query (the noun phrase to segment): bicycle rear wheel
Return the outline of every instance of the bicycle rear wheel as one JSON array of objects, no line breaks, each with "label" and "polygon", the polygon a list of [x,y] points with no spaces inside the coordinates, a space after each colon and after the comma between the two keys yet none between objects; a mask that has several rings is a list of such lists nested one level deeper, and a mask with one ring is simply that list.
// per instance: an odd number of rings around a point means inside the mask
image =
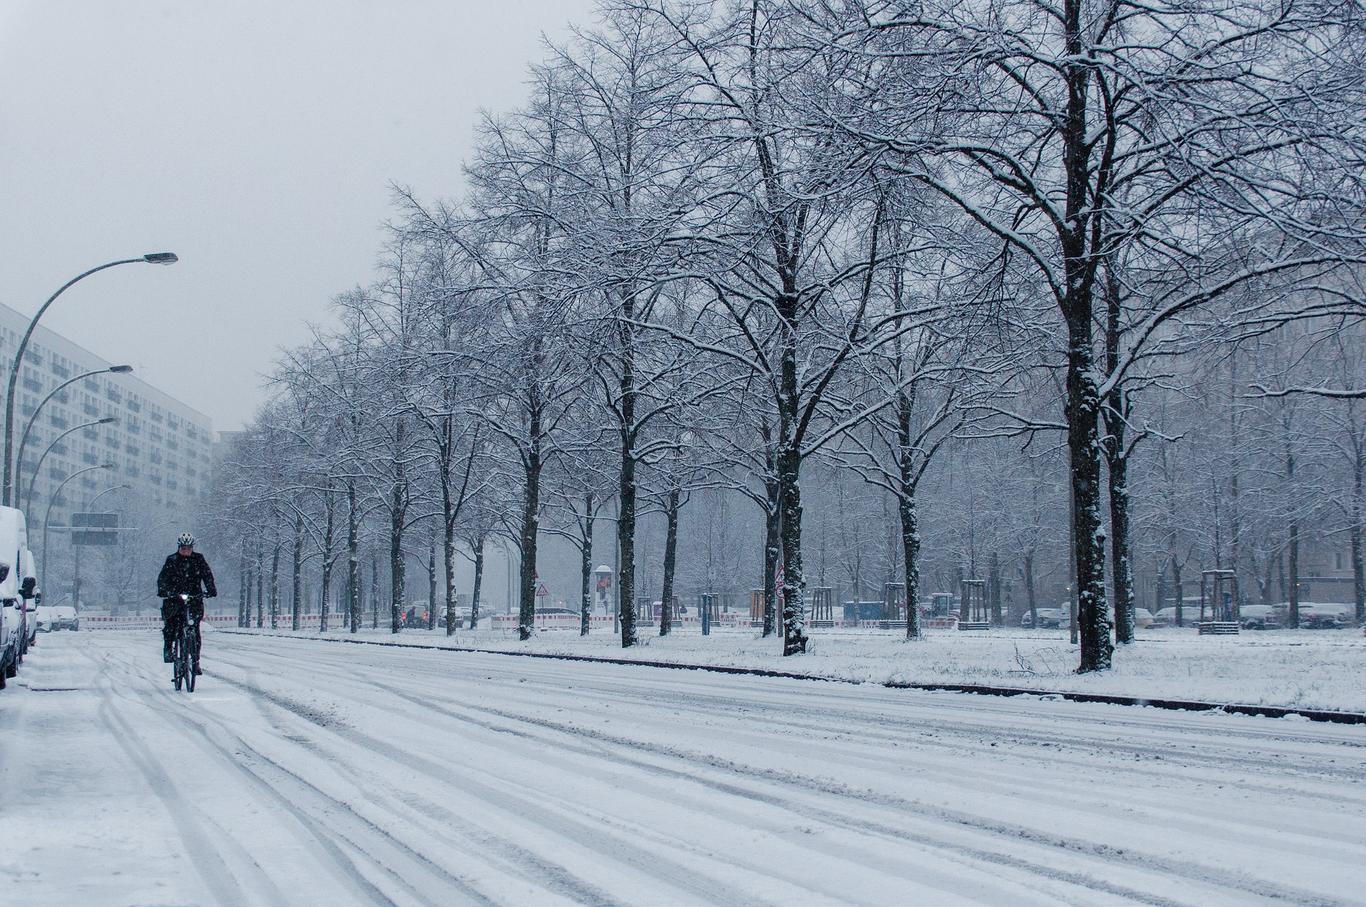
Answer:
[{"label": "bicycle rear wheel", "polygon": [[173,657],[172,661],[173,669],[173,679],[174,689],[179,692],[182,688],[183,680],[181,651],[181,643],[177,639],[173,644]]}]

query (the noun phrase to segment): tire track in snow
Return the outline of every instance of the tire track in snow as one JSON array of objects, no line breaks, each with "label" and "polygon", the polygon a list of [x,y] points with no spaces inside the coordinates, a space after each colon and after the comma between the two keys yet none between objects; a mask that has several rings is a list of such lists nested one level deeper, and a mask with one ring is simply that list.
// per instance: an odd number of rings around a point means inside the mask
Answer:
[{"label": "tire track in snow", "polygon": [[[1281,759],[1261,757],[1226,742],[1237,737],[1262,747],[1283,741],[1366,749],[1366,735],[1350,736],[1278,729],[1262,732],[1233,725],[1210,728],[1210,716],[1176,713],[1147,716],[1122,714],[1121,707],[1109,707],[1099,732],[1094,712],[1079,712],[1074,708],[1049,712],[1046,719],[1065,726],[1067,746],[1084,751],[1087,747],[1163,760],[1168,771],[1173,764],[1203,770],[1211,760],[1322,780],[1340,776],[1312,766],[1296,765],[1290,752]],[[843,701],[862,710],[881,707],[912,708],[935,720],[935,730],[969,737],[1005,732],[1015,735],[1012,742],[1032,744],[1049,751],[1050,760],[1058,754],[1059,734],[1028,731],[1018,727],[1019,711],[988,700],[967,703],[972,712],[1000,715],[999,723],[960,716],[965,704],[964,694],[940,694],[906,690],[904,696],[889,696],[880,688],[856,694],[840,690],[838,685],[825,685],[821,690],[821,699]],[[706,698],[708,707],[679,700],[674,677],[636,683],[630,689],[639,697],[708,716],[720,709],[753,709],[754,701],[738,691],[736,696],[723,696],[712,689],[701,689],[697,696]],[[810,709],[802,692],[783,690],[783,719],[754,714],[751,720],[785,728],[787,716],[803,716],[811,722],[806,729],[825,730],[843,718],[836,709]],[[365,646],[377,655],[402,658],[405,669],[449,679],[448,665],[426,665],[412,655],[465,650],[419,648],[393,644]],[[869,714],[855,731],[866,739],[906,740],[908,736],[869,724],[891,720],[892,716]],[[1125,727],[1174,735],[1162,745],[1116,742],[1117,732]],[[597,681],[582,674],[575,674],[577,690],[587,690],[603,701],[620,697],[620,685]],[[562,678],[568,673],[559,667],[577,663],[551,660],[555,668],[541,664],[519,665],[516,672],[529,677]],[[1191,748],[1191,735],[1198,735],[1197,747],[1220,747],[1217,755],[1206,752],[1187,756],[1178,747]],[[286,646],[312,637],[260,636],[252,634],[243,637],[281,641]],[[345,653],[326,653],[323,658],[346,665],[355,661]],[[260,647],[243,650],[289,660],[290,656]],[[708,687],[723,682],[732,675],[707,675]],[[1148,771],[1154,780],[1165,777],[1165,772],[1134,766],[1135,771]],[[1366,781],[1365,765],[1349,771],[1354,778]],[[745,677],[751,684],[769,679]],[[1318,795],[1338,800],[1340,795]]]},{"label": "tire track in snow", "polygon": [[[454,775],[443,767],[418,754],[407,752],[354,728],[325,725],[327,730],[352,743],[463,792],[507,814],[533,820],[539,829],[551,831],[568,840],[579,842],[591,839],[596,829],[591,825],[578,819],[549,810],[533,800],[489,785],[480,784],[461,774]],[[619,839],[613,843],[612,858],[645,875],[714,904],[745,904],[757,907],[765,903],[752,895],[711,879],[700,877],[691,869],[661,854],[643,850],[628,840]],[[259,688],[247,682],[228,680],[246,690],[255,692]],[[297,714],[281,705],[282,709]]]},{"label": "tire track in snow", "polygon": [[[150,685],[154,695],[160,695],[167,706],[167,710],[154,710],[163,721],[175,728],[193,730],[200,739],[197,744],[202,751],[236,774],[240,775],[263,798],[261,802],[281,808],[298,822],[318,846],[321,865],[332,870],[341,881],[367,895],[372,903],[396,907],[395,903],[369,881],[356,867],[354,863],[331,839],[330,834],[278,790],[234,758],[239,752],[211,739],[208,730],[199,719],[203,714],[171,714],[178,695],[167,691],[157,683],[161,678],[148,676],[144,673],[143,678],[154,682]],[[288,900],[282,898],[281,903],[290,904]]]},{"label": "tire track in snow", "polygon": [[203,829],[191,806],[185,803],[171,777],[145,745],[133,726],[120,715],[111,695],[111,680],[103,670],[95,685],[102,699],[95,711],[101,722],[139,772],[172,821],[188,856],[212,897],[225,907],[234,907],[248,902],[243,890]]},{"label": "tire track in snow", "polygon": [[[855,790],[836,782],[818,782],[794,773],[750,766],[698,751],[640,741],[536,717],[505,712],[499,709],[462,704],[463,709],[636,751],[680,761],[690,765],[708,765],[721,771],[805,789],[814,793],[834,795],[921,816],[930,815],[939,820],[1011,840],[1023,840],[1058,849],[1143,868],[1148,870],[1296,904],[1340,907],[1349,903],[1262,880],[1247,879],[1236,873],[1048,833],[1025,826],[1014,825],[895,796]],[[1000,852],[980,850],[976,854],[986,862],[1005,865],[1073,882],[1100,892],[1126,897],[1140,903],[1167,905],[1177,903],[1080,874],[1045,868]],[[719,781],[710,785],[735,795],[791,809],[809,816],[853,828],[872,828],[866,822],[765,795]],[[932,836],[922,836],[886,825],[876,830],[883,834],[963,854],[961,847],[949,847]],[[697,780],[691,773],[632,759],[633,766],[682,780]],[[481,722],[445,709],[437,709],[457,719],[473,721],[490,730],[517,733],[490,722]],[[434,706],[398,688],[388,687],[389,691],[429,709]],[[580,749],[581,754],[593,755],[592,751]]]},{"label": "tire track in snow", "polygon": [[[394,901],[366,878],[334,843],[326,844],[333,838],[340,840],[416,901],[430,907],[444,907],[451,902],[450,895],[458,892],[466,897],[463,903],[490,905],[497,903],[459,877],[455,876],[356,812],[350,804],[329,795],[288,767],[262,753],[229,728],[229,722],[204,712],[186,713],[183,717],[188,728],[195,731],[207,747],[242,773],[255,780],[259,789],[271,792],[272,798],[303,824],[343,868],[350,867],[347,878],[372,896],[376,903],[394,905]],[[419,874],[427,874],[439,880],[444,895],[435,900],[414,886],[394,866],[405,858]],[[276,771],[274,781],[231,758],[237,754],[245,754]],[[317,811],[320,821],[315,821],[297,805],[300,794],[323,804]],[[179,700],[155,681],[151,689],[174,709]],[[317,724],[324,719],[315,711],[301,707],[299,718]],[[227,743],[215,739],[205,722],[211,720],[228,739]],[[338,829],[341,820],[348,816],[356,820],[349,836]],[[378,849],[393,849],[387,860],[373,852]],[[209,674],[215,680],[226,679]]]},{"label": "tire track in snow", "polygon": [[[989,874],[977,872],[974,879],[965,879],[960,875],[947,875],[938,867],[922,865],[916,867],[916,874],[902,873],[898,878],[914,880],[915,884],[934,889],[935,876],[940,875],[938,888],[948,896],[962,897],[964,890],[995,885],[991,894],[978,899],[987,902],[1009,900],[1019,903],[1022,896],[1020,887],[1029,888],[1029,884],[1014,884],[1008,889],[1001,888]],[[563,814],[592,815],[596,822],[620,826],[628,837],[617,836],[612,845],[613,857],[620,860],[622,843],[639,840],[640,836],[652,834],[651,829],[634,824],[623,826],[621,822],[594,810],[586,809],[582,803],[564,800],[542,791],[540,797],[561,802]],[[666,841],[672,851],[686,850],[704,859],[723,863],[752,875],[761,875],[786,882],[783,876],[775,872],[772,866],[740,861],[710,849],[695,847],[673,836]],[[849,903],[849,893],[822,885],[820,879],[807,879],[801,884],[812,894],[822,894],[835,903]],[[697,868],[684,868],[675,861],[670,861],[676,870],[671,878],[677,887],[698,888]],[[706,903],[763,903],[752,894],[731,892],[707,894]],[[660,858],[656,851],[639,855],[631,864],[658,877]],[[714,804],[691,802],[688,807],[698,815],[714,816],[717,811]],[[503,790],[513,782],[493,776],[493,784],[481,786],[483,790]],[[866,867],[898,877],[875,859],[859,861]],[[1058,896],[1056,891],[1049,891],[1040,904],[1056,904]],[[407,754],[402,758],[405,765],[412,768],[412,754]],[[861,829],[855,824],[844,829],[862,835]],[[431,716],[424,711],[417,715],[416,720],[429,720]],[[578,841],[583,834],[575,832],[564,836]],[[741,825],[756,828],[751,816]],[[814,846],[808,841],[796,839],[803,846]],[[375,691],[371,690],[372,682],[365,687],[372,697]],[[782,829],[785,835],[791,832],[790,824]],[[547,823],[538,817],[538,824],[544,827]],[[811,857],[821,856],[820,852],[812,852]],[[392,702],[385,707],[392,713]]]}]

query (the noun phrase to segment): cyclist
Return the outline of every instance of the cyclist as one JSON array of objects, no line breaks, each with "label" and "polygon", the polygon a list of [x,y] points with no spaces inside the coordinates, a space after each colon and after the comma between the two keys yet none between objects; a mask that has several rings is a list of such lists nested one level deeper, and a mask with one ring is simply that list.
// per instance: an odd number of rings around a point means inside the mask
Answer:
[{"label": "cyclist", "polygon": [[204,556],[194,550],[195,538],[188,532],[184,532],[177,538],[178,550],[166,558],[157,579],[157,595],[162,598],[163,636],[163,659],[169,664],[172,660],[172,642],[179,630],[183,611],[179,595],[189,595],[189,610],[194,618],[196,642],[193,667],[194,674],[201,674],[199,652],[202,647],[199,624],[202,620],[204,612],[203,597],[216,597],[216,586],[209,566]]}]

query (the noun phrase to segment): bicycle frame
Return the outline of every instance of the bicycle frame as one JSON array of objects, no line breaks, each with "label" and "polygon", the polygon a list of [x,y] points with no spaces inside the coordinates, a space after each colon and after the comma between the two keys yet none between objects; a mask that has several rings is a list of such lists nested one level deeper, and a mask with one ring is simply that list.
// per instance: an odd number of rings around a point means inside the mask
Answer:
[{"label": "bicycle frame", "polygon": [[195,624],[190,607],[191,596],[183,593],[176,596],[180,601],[181,612],[178,632],[173,644],[173,683],[177,692],[183,688],[185,692],[193,692],[195,687],[195,676],[193,672],[194,659],[196,654],[195,633]]}]

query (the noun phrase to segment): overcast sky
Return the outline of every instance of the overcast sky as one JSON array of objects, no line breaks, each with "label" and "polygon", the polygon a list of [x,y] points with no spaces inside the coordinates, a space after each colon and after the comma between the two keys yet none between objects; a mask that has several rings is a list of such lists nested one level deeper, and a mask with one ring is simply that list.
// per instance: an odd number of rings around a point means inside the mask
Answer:
[{"label": "overcast sky", "polygon": [[522,102],[528,63],[542,58],[542,35],[562,40],[567,22],[589,23],[592,0],[220,0],[193,2],[138,0],[0,0],[0,301],[28,314],[68,278],[98,263],[164,249],[181,255],[173,267],[126,266],[96,275],[66,293],[42,323],[111,361],[133,363],[140,377],[208,414],[217,429],[239,428],[262,398],[260,384],[281,346],[304,341],[307,322],[327,322],[329,297],[370,279],[389,205],[389,182],[411,185],[424,197],[457,195],[479,110],[503,111]]}]

